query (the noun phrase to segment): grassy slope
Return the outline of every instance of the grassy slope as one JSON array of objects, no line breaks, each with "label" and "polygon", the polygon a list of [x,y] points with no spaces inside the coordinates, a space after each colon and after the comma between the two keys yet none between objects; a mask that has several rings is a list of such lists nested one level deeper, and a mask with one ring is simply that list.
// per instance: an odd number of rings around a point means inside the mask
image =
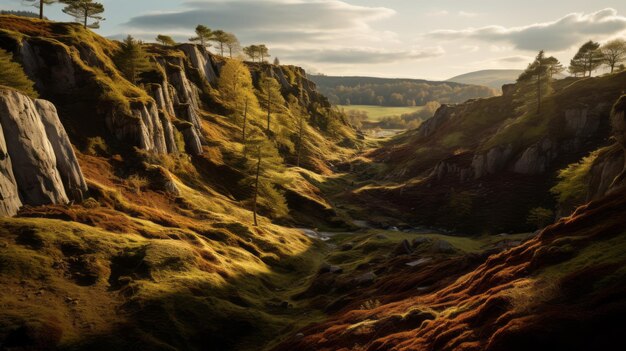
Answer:
[{"label": "grassy slope", "polygon": [[[579,209],[575,214],[544,230],[541,234],[519,246],[494,256],[447,286],[422,295],[415,292],[415,285],[405,287],[413,291],[411,295],[375,307],[345,309],[323,324],[310,326],[302,330],[303,338],[292,338],[276,350],[335,350],[339,349],[396,350],[526,350],[530,348],[552,350],[618,349],[624,345],[622,331],[626,326],[622,317],[626,310],[626,276],[624,252],[626,248],[626,234],[624,230],[626,211],[625,193],[621,192]],[[403,275],[408,280],[413,276]],[[423,273],[419,269],[414,275]]]},{"label": "grassy slope", "polygon": [[[0,282],[11,294],[1,294],[0,337],[8,346],[57,347],[64,349],[128,349],[137,343],[148,349],[197,349],[209,342],[215,350],[257,350],[273,337],[320,318],[322,312],[308,307],[306,301],[292,302],[291,294],[305,287],[308,276],[317,270],[323,251],[298,231],[273,224],[269,218],[261,217],[259,227],[251,227],[252,214],[238,198],[240,173],[236,169],[242,147],[239,143],[240,128],[231,118],[214,113],[208,107],[201,112],[203,128],[209,140],[202,156],[191,158],[185,155],[158,156],[120,148],[111,149],[121,154],[92,156],[79,153],[79,161],[87,179],[93,199],[83,205],[25,208],[17,219],[2,219],[0,223]],[[11,41],[27,36],[69,53],[81,70],[81,77],[97,87],[79,103],[91,104],[90,119],[85,119],[82,107],[69,104],[62,94],[52,96],[75,143],[77,136],[101,136],[105,129],[92,109],[100,103],[115,103],[123,109],[134,99],[150,99],[144,91],[123,79],[111,61],[119,45],[77,25],[0,16],[1,35]],[[336,138],[307,125],[313,169],[328,169],[327,162],[346,157],[352,150],[338,145]],[[291,189],[319,207],[329,207],[316,188],[301,177],[297,168],[287,170]],[[181,192],[178,196],[165,192],[161,183],[170,177]],[[94,54],[102,66],[98,68],[88,63],[89,55],[79,56],[78,47]],[[219,102],[219,92],[213,89],[214,101]],[[340,134],[351,133],[346,126]],[[141,182],[130,182],[131,175]],[[260,198],[265,207],[272,205]],[[84,129],[86,121],[93,126]],[[166,55],[181,55],[175,51]]]}]

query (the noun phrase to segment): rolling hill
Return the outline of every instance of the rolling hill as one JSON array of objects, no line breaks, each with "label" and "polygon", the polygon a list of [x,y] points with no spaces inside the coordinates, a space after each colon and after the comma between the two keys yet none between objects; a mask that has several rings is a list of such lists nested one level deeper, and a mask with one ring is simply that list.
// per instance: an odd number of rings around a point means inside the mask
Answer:
[{"label": "rolling hill", "polygon": [[514,83],[519,75],[523,72],[523,70],[509,69],[492,69],[490,70],[482,70],[459,75],[446,80],[448,82],[452,82],[486,86],[495,89],[501,89],[502,85]]},{"label": "rolling hill", "polygon": [[341,105],[371,105],[401,107],[406,106],[420,106],[432,101],[443,103],[460,103],[470,99],[490,97],[498,94],[497,90],[483,86],[471,85],[453,82],[430,81],[418,79],[390,78],[358,77],[341,77],[318,75],[309,75],[309,79],[316,83],[320,92],[327,97],[332,104]]}]

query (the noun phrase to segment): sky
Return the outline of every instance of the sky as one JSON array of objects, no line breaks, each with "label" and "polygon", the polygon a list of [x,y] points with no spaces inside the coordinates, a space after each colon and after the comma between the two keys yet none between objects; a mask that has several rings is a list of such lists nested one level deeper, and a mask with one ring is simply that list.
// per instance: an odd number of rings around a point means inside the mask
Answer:
[{"label": "sky", "polygon": [[[106,9],[105,20],[97,32],[110,38],[120,38],[129,34],[150,42],[158,34],[168,34],[181,41],[192,36],[197,23],[235,33],[244,45],[264,43],[269,47],[272,57],[278,57],[282,63],[302,66],[310,72],[331,75],[352,75],[415,78],[443,80],[456,75],[483,69],[523,69],[541,49],[567,64],[581,44],[589,40],[604,42],[619,37],[626,37],[626,0],[525,0],[521,1],[497,0],[255,0],[101,0]],[[53,20],[70,21],[70,17],[62,13],[60,5],[46,7],[46,16]],[[1,0],[0,9],[14,10],[27,9],[22,0]]]}]

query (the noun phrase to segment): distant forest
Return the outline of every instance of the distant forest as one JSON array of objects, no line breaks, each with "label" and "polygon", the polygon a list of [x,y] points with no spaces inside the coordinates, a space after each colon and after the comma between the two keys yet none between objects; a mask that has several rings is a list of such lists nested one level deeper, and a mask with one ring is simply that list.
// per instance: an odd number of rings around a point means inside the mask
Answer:
[{"label": "distant forest", "polygon": [[409,79],[394,79],[363,77],[336,77],[320,75],[312,75],[308,77],[317,84],[319,89],[333,104],[346,105],[371,105],[399,107],[404,106],[420,106],[433,101],[441,103],[460,103],[469,99],[489,97],[497,95],[497,91],[488,87],[450,82],[443,82]]},{"label": "distant forest", "polygon": [[13,15],[22,17],[35,18],[39,18],[38,14],[31,11],[20,11],[4,10],[0,10],[0,15]]}]

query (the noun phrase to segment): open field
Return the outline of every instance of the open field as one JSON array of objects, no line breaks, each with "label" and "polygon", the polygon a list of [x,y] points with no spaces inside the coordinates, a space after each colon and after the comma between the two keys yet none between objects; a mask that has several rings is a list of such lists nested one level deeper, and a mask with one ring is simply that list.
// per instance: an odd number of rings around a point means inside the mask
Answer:
[{"label": "open field", "polygon": [[419,111],[423,108],[422,106],[402,107],[387,107],[383,106],[363,105],[338,105],[338,107],[346,111],[365,111],[368,115],[368,120],[373,122],[380,121],[383,117],[399,116],[403,114],[407,114]]}]

